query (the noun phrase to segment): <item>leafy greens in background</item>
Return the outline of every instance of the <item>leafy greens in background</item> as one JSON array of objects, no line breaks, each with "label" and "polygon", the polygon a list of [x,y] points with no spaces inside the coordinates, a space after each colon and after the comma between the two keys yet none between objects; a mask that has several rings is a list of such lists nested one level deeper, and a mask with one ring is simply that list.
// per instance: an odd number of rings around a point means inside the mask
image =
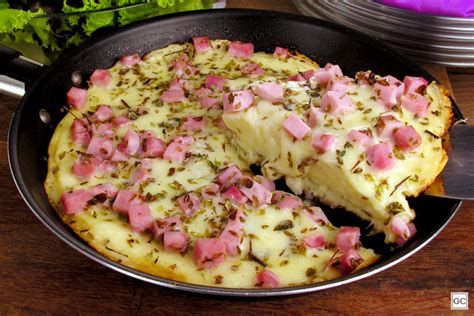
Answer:
[{"label": "leafy greens in background", "polygon": [[[19,51],[26,56],[47,64],[54,60],[62,50],[79,45],[96,31],[104,27],[113,27],[122,26],[143,19],[165,14],[184,11],[204,9],[212,6],[213,0],[79,0],[45,1],[39,3],[45,3],[38,6],[38,1],[24,0],[0,0],[0,44],[4,44]],[[101,12],[99,11],[141,3],[147,3],[137,7],[125,7],[119,10]],[[47,16],[50,12],[58,13],[67,13],[63,16]],[[47,4],[52,1],[54,5]]]}]

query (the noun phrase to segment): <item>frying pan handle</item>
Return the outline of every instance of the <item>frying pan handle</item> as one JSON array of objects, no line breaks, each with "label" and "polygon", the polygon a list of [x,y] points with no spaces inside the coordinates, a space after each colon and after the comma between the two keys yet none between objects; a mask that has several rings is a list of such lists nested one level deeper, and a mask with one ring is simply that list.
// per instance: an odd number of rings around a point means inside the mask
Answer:
[{"label": "frying pan handle", "polygon": [[21,98],[29,84],[40,74],[42,65],[34,61],[24,57],[17,51],[2,45],[0,45],[0,76],[0,88],[0,93],[2,93],[16,97]]}]

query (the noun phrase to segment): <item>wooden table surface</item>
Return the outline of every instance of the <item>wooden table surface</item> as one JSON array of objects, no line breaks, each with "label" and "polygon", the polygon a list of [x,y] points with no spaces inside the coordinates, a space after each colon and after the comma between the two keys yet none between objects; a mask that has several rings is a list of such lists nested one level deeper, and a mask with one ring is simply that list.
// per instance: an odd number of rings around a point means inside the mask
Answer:
[{"label": "wooden table surface", "polygon": [[[358,282],[321,292],[296,296],[265,299],[243,299],[205,296],[192,294],[164,288],[139,281],[110,270],[77,253],[47,230],[29,210],[17,192],[9,171],[7,159],[7,134],[10,119],[18,101],[0,94],[0,303],[0,315],[19,314],[126,314],[130,313],[151,314],[285,314],[292,315],[337,313],[341,314],[368,313],[394,314],[408,311],[412,314],[450,313],[450,291],[470,292],[473,296],[474,258],[474,202],[464,202],[457,215],[444,231],[426,247],[410,258],[386,271]],[[458,104],[467,118],[474,115],[474,74],[446,73],[444,68],[429,68],[440,81],[447,85],[451,84]],[[297,12],[289,1],[228,1],[229,6],[267,8],[292,12]]]}]

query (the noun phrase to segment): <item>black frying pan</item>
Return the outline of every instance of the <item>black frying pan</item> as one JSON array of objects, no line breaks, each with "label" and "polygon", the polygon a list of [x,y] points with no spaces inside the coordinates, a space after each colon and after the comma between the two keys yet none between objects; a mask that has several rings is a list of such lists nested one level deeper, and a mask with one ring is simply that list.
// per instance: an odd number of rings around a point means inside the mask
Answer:
[{"label": "black frying pan", "polygon": [[[230,289],[187,284],[149,275],[121,265],[106,258],[87,245],[64,224],[48,202],[43,186],[46,173],[47,147],[55,127],[65,114],[60,108],[66,104],[66,92],[72,85],[71,74],[78,70],[87,79],[95,68],[110,68],[121,55],[136,53],[143,54],[170,44],[189,41],[192,36],[208,36],[213,39],[227,39],[253,42],[256,50],[271,52],[276,45],[296,49],[323,65],[327,62],[339,64],[345,74],[353,76],[356,71],[370,69],[380,75],[391,74],[399,78],[408,75],[421,76],[431,80],[435,80],[426,70],[380,41],[342,26],[308,17],[264,11],[246,10],[214,10],[172,15],[138,23],[91,41],[80,47],[63,55],[59,60],[45,70],[28,88],[12,120],[8,142],[8,153],[12,173],[20,193],[30,208],[43,223],[67,244],[95,261],[127,275],[149,282],[165,286],[189,291],[212,294],[242,296],[266,296],[292,294],[321,290],[355,281],[383,270],[403,260],[423,247],[445,227],[460,206],[460,201],[423,196],[412,200],[411,205],[417,212],[415,223],[419,231],[415,238],[401,248],[391,252],[383,242],[381,236],[362,239],[365,245],[375,248],[383,256],[376,264],[345,277],[317,284],[277,289]],[[334,224],[357,223],[362,229],[367,225],[346,212],[328,211],[329,218]],[[8,70],[26,79],[33,70],[14,58]],[[462,118],[461,113],[453,102],[455,117]]]}]

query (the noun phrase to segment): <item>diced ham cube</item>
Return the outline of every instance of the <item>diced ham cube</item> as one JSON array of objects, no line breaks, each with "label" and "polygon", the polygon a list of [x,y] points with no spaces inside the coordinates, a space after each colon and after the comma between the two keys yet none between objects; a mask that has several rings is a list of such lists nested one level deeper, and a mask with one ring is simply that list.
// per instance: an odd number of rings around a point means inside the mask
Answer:
[{"label": "diced ham cube", "polygon": [[268,190],[272,192],[275,191],[275,182],[261,175],[257,175],[254,177],[256,181],[262,185]]},{"label": "diced ham cube", "polygon": [[184,91],[182,90],[167,90],[163,92],[161,96],[162,101],[168,103],[174,103],[181,102],[185,101]]},{"label": "diced ham cube", "polygon": [[361,228],[357,227],[342,226],[337,234],[336,239],[336,245],[339,250],[343,252],[345,252],[349,250],[350,249],[356,248],[359,246],[360,240],[360,229]]},{"label": "diced ham cube", "polygon": [[396,235],[403,238],[403,239],[407,240],[410,236],[411,235],[410,230],[407,224],[403,218],[399,215],[395,215],[392,219],[390,223],[390,227],[391,231],[392,232]]},{"label": "diced ham cube", "polygon": [[403,82],[405,86],[404,90],[404,94],[407,94],[415,92],[421,94],[422,90],[428,85],[428,81],[421,77],[405,76]]},{"label": "diced ham cube", "polygon": [[117,194],[116,198],[112,206],[113,211],[120,213],[127,214],[131,206],[140,204],[141,202],[137,196],[137,193],[135,192],[130,191],[126,190],[119,190]]},{"label": "diced ham cube", "polygon": [[323,235],[318,234],[314,234],[316,235],[307,236],[303,238],[303,242],[305,247],[311,249],[315,249],[324,248],[326,244],[325,240]]},{"label": "diced ham cube", "polygon": [[87,146],[89,144],[91,137],[91,133],[89,129],[89,124],[87,120],[88,119],[83,118],[81,119],[74,119],[73,123],[71,127],[71,134],[74,144]]},{"label": "diced ham cube", "polygon": [[254,90],[256,95],[269,102],[274,103],[283,101],[283,98],[284,92],[282,84],[274,82],[271,82],[267,83],[263,83],[256,86]]},{"label": "diced ham cube", "polygon": [[182,84],[181,86],[179,78],[175,78],[171,80],[168,86],[168,90],[173,91],[182,91],[183,89]]},{"label": "diced ham cube", "polygon": [[191,192],[192,193],[187,193],[179,197],[176,201],[176,202],[178,206],[184,214],[188,217],[192,217],[196,211],[200,208],[201,204],[200,201],[198,197],[195,193]]},{"label": "diced ham cube", "polygon": [[126,154],[130,156],[132,156],[136,154],[140,148],[140,143],[141,145],[139,134],[132,129],[129,129],[118,146],[117,147],[121,152]]},{"label": "diced ham cube", "polygon": [[81,110],[84,106],[87,100],[87,90],[74,87],[71,87],[67,93],[67,101],[69,105],[79,110]]},{"label": "diced ham cube", "polygon": [[402,99],[401,106],[406,109],[415,114],[416,116],[421,117],[425,117],[428,109],[429,104],[426,98],[423,96],[415,92],[407,94],[407,95]]},{"label": "diced ham cube", "polygon": [[311,69],[311,70],[304,71],[302,74],[302,75],[305,80],[309,80],[311,78],[315,75],[316,71]]},{"label": "diced ham cube", "polygon": [[328,82],[327,91],[337,91],[342,93],[346,93],[349,90],[352,79],[348,77],[337,77]]},{"label": "diced ham cube", "polygon": [[185,158],[188,148],[187,144],[179,142],[180,141],[172,141],[167,147],[163,154],[163,158],[169,161],[179,162],[183,162]]},{"label": "diced ham cube", "polygon": [[327,85],[327,83],[331,80],[335,79],[336,77],[340,77],[344,76],[339,66],[328,63],[323,69],[319,69],[313,76],[315,81],[320,85]]},{"label": "diced ham cube", "polygon": [[257,182],[249,178],[245,178],[239,190],[252,201],[256,207],[265,206],[271,203],[271,199],[272,195],[271,191],[267,190],[264,186]]},{"label": "diced ham cube", "polygon": [[121,162],[126,161],[128,160],[128,156],[120,151],[116,148],[113,152],[112,156],[111,156],[110,160],[114,162]]},{"label": "diced ham cube", "polygon": [[113,118],[114,114],[112,110],[109,106],[105,105],[101,105],[98,109],[92,116],[92,120],[96,122],[105,122]]},{"label": "diced ham cube", "polygon": [[287,78],[289,82],[290,81],[305,81],[305,78],[300,74],[297,74],[293,75]]},{"label": "diced ham cube", "polygon": [[396,243],[397,245],[401,246],[403,245],[415,235],[417,231],[415,225],[412,223],[414,222],[411,222],[407,224],[409,232],[409,235],[406,239],[405,236],[398,236]]},{"label": "diced ham cube", "polygon": [[293,112],[283,123],[283,128],[291,135],[298,140],[302,140],[311,130],[309,126],[295,114]]},{"label": "diced ham cube", "polygon": [[192,131],[197,132],[195,131],[200,131],[204,128],[205,124],[203,117],[197,117],[187,116],[189,117],[185,117],[181,126],[181,130]]},{"label": "diced ham cube", "polygon": [[102,173],[110,173],[114,172],[117,168],[117,163],[109,160],[104,160],[97,166],[97,170]]},{"label": "diced ham cube", "polygon": [[225,112],[236,112],[241,111],[251,106],[253,102],[254,96],[253,92],[250,90],[239,90],[241,91],[236,91],[229,93],[223,94],[223,103]]},{"label": "diced ham cube", "polygon": [[252,57],[254,50],[254,45],[251,43],[233,42],[232,41],[228,50],[228,54],[233,57],[249,58]]},{"label": "diced ham cube", "polygon": [[203,98],[201,97],[207,96],[212,93],[212,91],[211,89],[202,87],[194,91],[194,95],[198,98]]},{"label": "diced ham cube", "polygon": [[331,134],[326,134],[318,132],[316,132],[313,137],[311,144],[315,151],[319,153],[319,154],[323,154],[329,151],[333,151],[335,149],[336,141],[337,141],[336,136],[335,136]]},{"label": "diced ham cube", "polygon": [[117,128],[119,128],[126,125],[130,123],[130,120],[125,116],[124,115],[120,115],[112,120],[112,124]]},{"label": "diced ham cube", "polygon": [[67,214],[75,214],[85,210],[88,201],[92,199],[93,197],[89,192],[83,189],[79,189],[71,192],[65,192],[61,197],[60,201],[63,206],[64,212]]},{"label": "diced ham cube", "polygon": [[292,210],[297,208],[303,205],[303,204],[300,198],[296,196],[283,191],[274,191],[272,197],[272,204],[273,204],[279,209],[288,210]]},{"label": "diced ham cube", "polygon": [[90,82],[94,85],[100,87],[107,87],[110,83],[112,78],[111,77],[110,71],[107,69],[96,69],[93,73],[90,78]]},{"label": "diced ham cube", "polygon": [[220,190],[220,186],[219,185],[215,183],[212,183],[206,186],[201,189],[201,195],[203,200],[206,200],[211,199],[217,196]]},{"label": "diced ham cube", "polygon": [[134,184],[141,183],[152,178],[147,169],[143,167],[139,167],[141,168],[138,168],[133,172],[131,177],[129,181],[129,183],[133,185]]},{"label": "diced ham cube", "polygon": [[254,77],[260,76],[264,74],[265,74],[265,70],[258,64],[253,62],[246,64],[241,68],[241,72],[244,74],[253,76]]},{"label": "diced ham cube", "polygon": [[314,223],[318,225],[321,225],[330,224],[330,223],[328,219],[320,207],[307,207],[303,209],[303,213]]},{"label": "diced ham cube", "polygon": [[179,217],[177,216],[173,216],[161,220],[157,220],[152,223],[152,231],[153,235],[156,240],[161,240],[165,232],[178,231],[182,230],[181,229],[181,221]]},{"label": "diced ham cube", "polygon": [[320,106],[322,111],[327,113],[340,114],[349,112],[355,109],[355,107],[348,95],[343,92],[339,91],[326,91],[322,98]]},{"label": "diced ham cube", "polygon": [[184,232],[174,231],[166,231],[164,232],[163,241],[165,251],[170,252],[178,252],[182,253],[186,249],[188,237],[187,236]]},{"label": "diced ham cube", "polygon": [[410,151],[414,150],[420,146],[422,141],[420,134],[417,132],[413,126],[404,126],[394,131],[393,136],[394,143],[401,149],[404,151]]},{"label": "diced ham cube", "polygon": [[346,252],[340,257],[338,259],[339,264],[337,265],[337,269],[344,275],[350,274],[353,271],[363,262],[363,258],[359,255],[359,252],[355,249],[351,249]]},{"label": "diced ham cube", "polygon": [[194,138],[190,135],[186,135],[184,136],[176,136],[172,137],[171,142],[173,142],[181,144],[189,145],[193,143],[194,142]]},{"label": "diced ham cube", "polygon": [[221,194],[221,197],[225,200],[233,200],[239,204],[244,204],[246,203],[248,199],[236,186],[232,185],[226,191]]},{"label": "diced ham cube", "polygon": [[348,134],[347,139],[352,143],[358,144],[365,148],[366,147],[372,144],[373,138],[368,135],[367,131],[365,131],[351,130]]},{"label": "diced ham cube", "polygon": [[244,176],[236,165],[232,164],[220,172],[220,173],[217,178],[217,182],[224,188],[234,184],[238,181],[244,178]]},{"label": "diced ham cube", "polygon": [[208,37],[193,37],[193,42],[196,53],[202,53],[207,51],[211,49],[211,47],[210,42]]},{"label": "diced ham cube", "polygon": [[391,109],[394,104],[395,106],[403,93],[404,89],[404,84],[400,81],[392,76],[386,76],[381,78],[375,83],[374,88],[375,93],[386,107],[386,108]]},{"label": "diced ham cube", "polygon": [[96,164],[95,164],[90,156],[84,155],[80,155],[74,162],[72,167],[72,171],[75,176],[83,180],[85,180],[89,179],[91,175],[95,172],[96,168]]},{"label": "diced ham cube", "polygon": [[129,222],[133,232],[143,232],[147,230],[151,229],[153,220],[151,214],[151,210],[147,203],[142,202],[139,204],[129,206],[128,214]]},{"label": "diced ham cube", "polygon": [[394,130],[395,130],[404,126],[402,122],[395,118],[395,116],[391,115],[384,115],[380,117],[379,118],[375,126],[378,135],[383,138],[391,139],[393,135]]},{"label": "diced ham cube", "polygon": [[111,183],[102,183],[104,184],[99,184],[88,188],[88,192],[95,198],[97,199],[98,196],[104,196],[108,200],[115,198],[118,192],[118,189]]},{"label": "diced ham cube", "polygon": [[242,224],[241,219],[245,215],[240,211],[236,211],[231,214],[228,222],[226,226],[218,238],[224,243],[226,250],[226,254],[230,256],[234,256],[238,254],[239,248],[242,238],[243,233],[242,230]]},{"label": "diced ham cube", "polygon": [[93,136],[109,138],[112,139],[115,134],[114,128],[112,123],[98,123],[92,125],[92,132]]},{"label": "diced ham cube", "polygon": [[224,77],[211,75],[208,75],[206,76],[205,87],[209,89],[213,89],[216,91],[220,91],[222,90],[226,80]]},{"label": "diced ham cube", "polygon": [[131,55],[126,55],[121,57],[120,61],[125,68],[131,68],[142,61],[140,56],[137,54],[133,54]]},{"label": "diced ham cube", "polygon": [[308,125],[313,128],[321,124],[324,120],[324,112],[319,108],[315,107],[311,107],[310,110],[309,114]]},{"label": "diced ham cube", "polygon": [[218,238],[197,238],[194,249],[194,259],[196,264],[199,268],[210,269],[216,267],[224,262],[226,249],[223,241]]},{"label": "diced ham cube", "polygon": [[141,145],[139,153],[139,156],[143,158],[151,158],[162,157],[166,149],[166,145],[164,141],[154,135],[154,133],[150,131],[142,132],[141,139]]},{"label": "diced ham cube", "polygon": [[176,70],[181,70],[185,69],[188,64],[189,66],[189,56],[183,53],[184,54],[181,54],[170,62],[170,66],[174,68]]},{"label": "diced ham cube", "polygon": [[278,58],[286,59],[288,56],[288,50],[289,49],[280,47],[276,46],[273,55],[277,57]]},{"label": "diced ham cube", "polygon": [[95,137],[92,137],[87,149],[87,154],[88,154],[106,159],[110,158],[113,152],[113,142],[107,138],[99,137],[93,136]]},{"label": "diced ham cube", "polygon": [[373,168],[377,170],[381,170],[381,171],[390,169],[395,166],[395,159],[391,145],[387,143],[378,143],[380,144],[371,145],[366,149],[367,159],[369,163]]},{"label": "diced ham cube", "polygon": [[256,285],[263,288],[275,288],[279,286],[279,278],[272,272],[268,270],[265,269],[258,273],[256,279],[257,279],[257,283]]},{"label": "diced ham cube", "polygon": [[219,100],[216,98],[211,97],[207,96],[204,96],[200,98],[200,103],[204,109],[205,108],[208,109],[216,107],[219,105]]}]

